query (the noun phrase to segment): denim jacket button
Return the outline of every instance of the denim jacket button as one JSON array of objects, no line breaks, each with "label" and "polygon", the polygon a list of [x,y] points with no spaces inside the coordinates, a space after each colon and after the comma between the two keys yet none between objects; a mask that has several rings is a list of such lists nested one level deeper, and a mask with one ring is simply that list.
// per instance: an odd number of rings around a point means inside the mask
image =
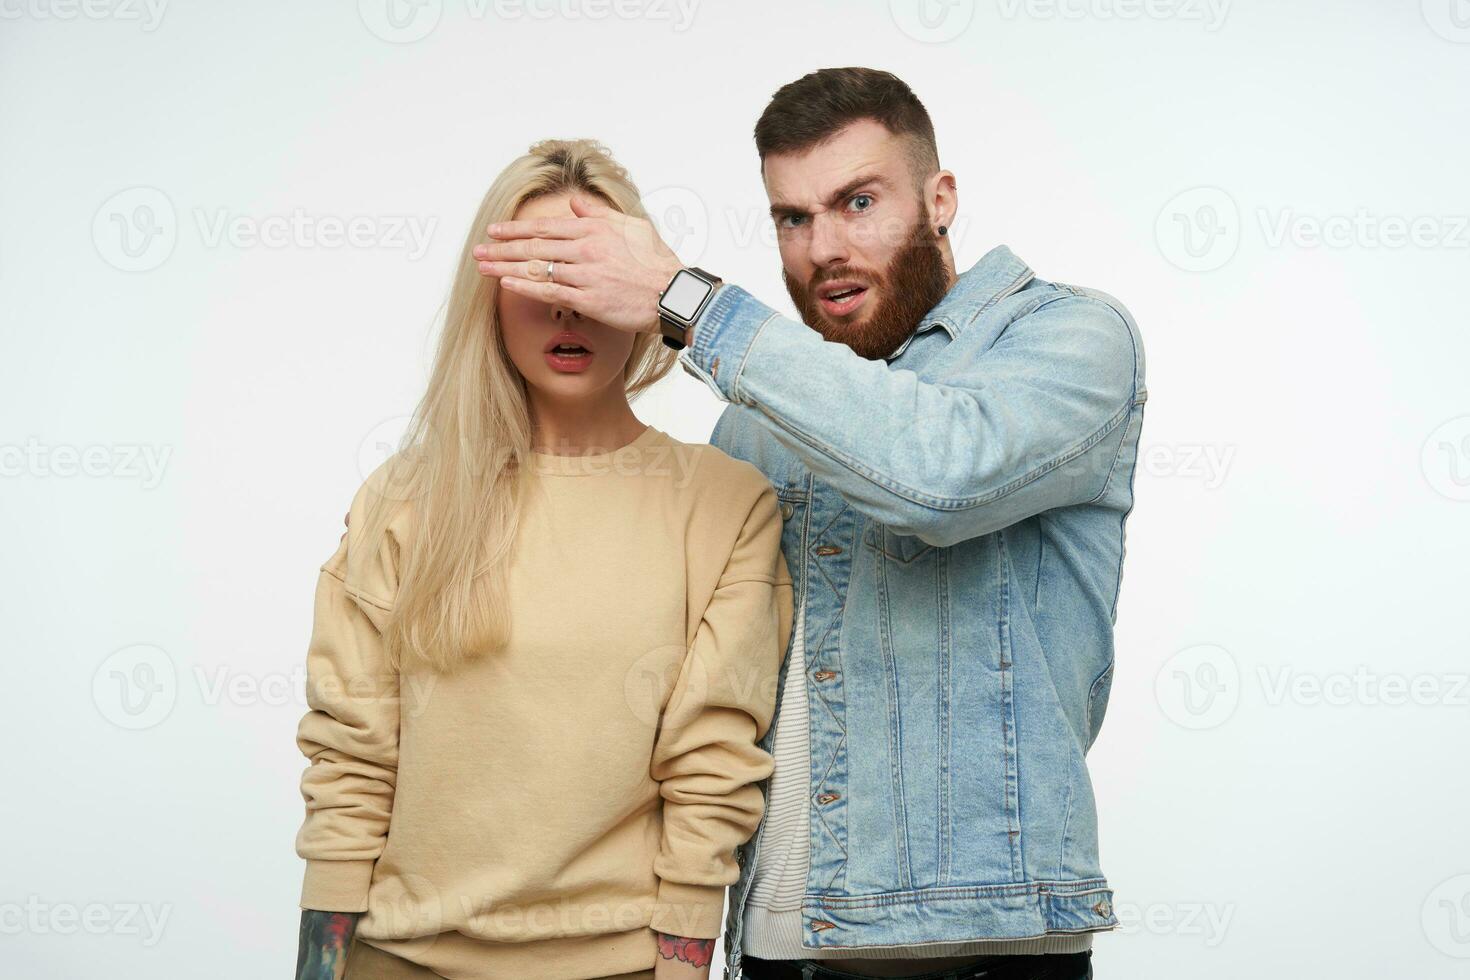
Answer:
[{"label": "denim jacket button", "polygon": [[780,506],[780,511],[783,519],[790,519],[794,514],[795,509],[793,505],[784,501]]}]

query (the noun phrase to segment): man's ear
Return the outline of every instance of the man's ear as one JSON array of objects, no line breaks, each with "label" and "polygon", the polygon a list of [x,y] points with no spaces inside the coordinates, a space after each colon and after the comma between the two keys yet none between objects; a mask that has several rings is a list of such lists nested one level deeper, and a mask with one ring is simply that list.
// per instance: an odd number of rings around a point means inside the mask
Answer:
[{"label": "man's ear", "polygon": [[958,202],[955,175],[947,170],[940,170],[929,177],[924,186],[924,198],[932,232],[937,234],[940,227],[953,228],[954,220],[958,210]]}]

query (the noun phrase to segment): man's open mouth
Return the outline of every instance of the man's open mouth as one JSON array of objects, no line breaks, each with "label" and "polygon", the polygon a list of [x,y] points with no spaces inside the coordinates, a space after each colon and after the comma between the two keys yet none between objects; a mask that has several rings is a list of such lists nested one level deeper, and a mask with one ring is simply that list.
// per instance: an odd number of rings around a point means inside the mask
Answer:
[{"label": "man's open mouth", "polygon": [[852,281],[838,281],[824,284],[817,289],[817,295],[824,311],[832,315],[840,316],[853,311],[861,304],[868,290],[866,285]]}]

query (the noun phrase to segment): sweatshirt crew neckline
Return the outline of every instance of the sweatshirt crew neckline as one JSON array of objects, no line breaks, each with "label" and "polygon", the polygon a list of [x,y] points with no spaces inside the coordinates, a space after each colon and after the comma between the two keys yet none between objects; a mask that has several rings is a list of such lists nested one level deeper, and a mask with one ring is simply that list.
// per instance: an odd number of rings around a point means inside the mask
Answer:
[{"label": "sweatshirt crew neckline", "polygon": [[530,455],[533,472],[544,475],[573,476],[590,476],[614,474],[622,475],[642,471],[653,458],[647,451],[660,441],[663,433],[652,425],[647,425],[641,434],[629,443],[610,451],[575,455],[565,455],[533,451]]}]

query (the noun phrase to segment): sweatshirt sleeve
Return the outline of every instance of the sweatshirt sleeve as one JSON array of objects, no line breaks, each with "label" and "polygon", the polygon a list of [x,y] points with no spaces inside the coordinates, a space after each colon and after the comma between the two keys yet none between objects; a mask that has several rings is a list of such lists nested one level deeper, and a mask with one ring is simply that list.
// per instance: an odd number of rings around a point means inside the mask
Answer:
[{"label": "sweatshirt sleeve", "polygon": [[[390,604],[348,583],[348,553],[356,533],[351,529],[336,553],[320,570],[315,596],[313,629],[307,655],[307,712],[298,725],[297,745],[310,762],[300,781],[307,814],[296,838],[296,852],[307,861],[300,907],[324,911],[359,912],[367,910],[367,896],[374,866],[386,843],[397,775],[399,723],[399,673],[388,663],[381,633]],[[352,528],[360,528],[366,520],[359,498],[352,507]]]},{"label": "sweatshirt sleeve", "polygon": [[725,888],[739,878],[733,851],[753,834],[763,813],[764,798],[758,783],[772,773],[773,757],[757,744],[772,723],[777,675],[790,637],[793,608],[792,581],[780,549],[782,522],[774,489],[760,476],[758,492],[696,630],[664,712],[654,750],[651,771],[663,798],[663,833],[653,869],[659,878],[658,899],[650,927],[662,933],[691,938],[713,938],[719,935]]}]

